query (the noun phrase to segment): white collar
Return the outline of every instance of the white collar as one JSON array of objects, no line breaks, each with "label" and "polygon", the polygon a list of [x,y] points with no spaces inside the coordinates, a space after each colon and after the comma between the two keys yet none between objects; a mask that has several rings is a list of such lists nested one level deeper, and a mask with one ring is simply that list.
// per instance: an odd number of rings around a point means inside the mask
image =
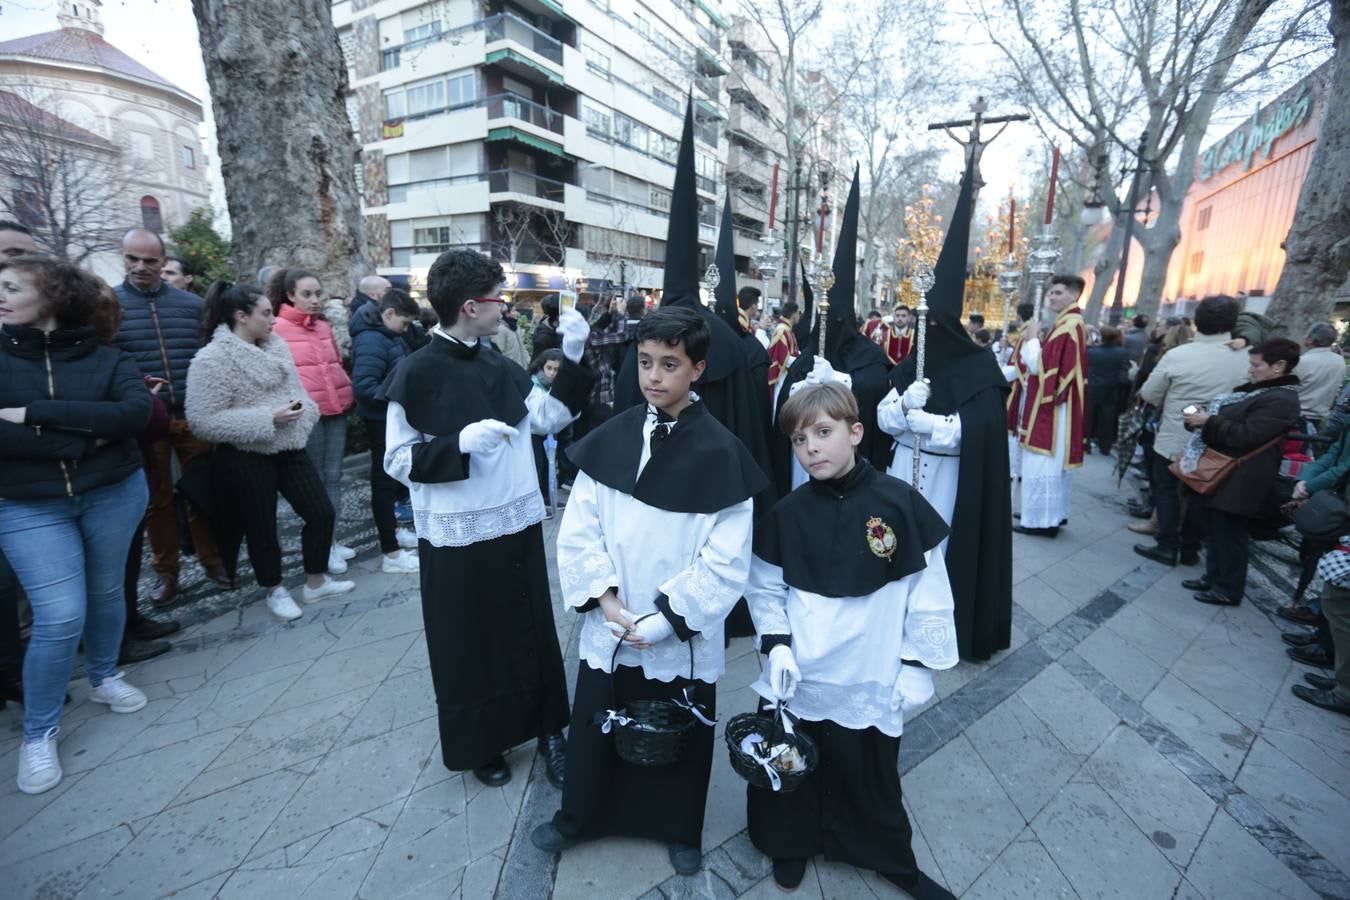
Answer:
[{"label": "white collar", "polygon": [[431,333],[444,339],[468,347],[477,346],[481,339],[476,337],[472,342],[467,342],[452,335],[447,331],[446,332],[439,323],[432,327]]}]

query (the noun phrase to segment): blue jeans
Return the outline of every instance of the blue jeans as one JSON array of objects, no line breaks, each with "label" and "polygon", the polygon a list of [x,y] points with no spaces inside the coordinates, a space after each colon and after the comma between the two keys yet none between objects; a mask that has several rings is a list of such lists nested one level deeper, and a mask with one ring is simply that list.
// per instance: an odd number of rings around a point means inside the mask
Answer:
[{"label": "blue jeans", "polygon": [[74,666],[78,646],[83,636],[90,684],[96,686],[116,673],[126,614],[123,593],[125,563],[132,536],[147,508],[148,490],[144,473],[138,470],[120,482],[73,497],[23,500],[0,499],[0,547],[28,596],[35,617],[23,670],[25,716],[23,727],[25,740],[36,740],[59,723],[64,698]]}]

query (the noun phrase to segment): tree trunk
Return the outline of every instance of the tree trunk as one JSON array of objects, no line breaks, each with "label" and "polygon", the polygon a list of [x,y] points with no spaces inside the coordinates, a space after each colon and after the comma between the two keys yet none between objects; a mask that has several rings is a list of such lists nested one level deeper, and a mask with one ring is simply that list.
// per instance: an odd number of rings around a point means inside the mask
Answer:
[{"label": "tree trunk", "polygon": [[[1136,314],[1145,314],[1152,320],[1156,320],[1171,258],[1181,239],[1180,220],[1185,195],[1178,197],[1172,197],[1161,203],[1162,208],[1152,227],[1143,233],[1139,242],[1143,248],[1142,273],[1135,305]],[[1187,179],[1188,188],[1192,179]]]},{"label": "tree trunk", "polygon": [[1107,292],[1112,286],[1112,279],[1118,270],[1123,244],[1124,228],[1117,222],[1113,227],[1101,249],[1099,257],[1094,266],[1094,280],[1090,295],[1084,310],[1085,321],[1093,322],[1097,321],[1102,310]]},{"label": "tree trunk", "polygon": [[1286,260],[1268,315],[1281,325],[1285,335],[1301,337],[1312,323],[1329,318],[1336,290],[1345,283],[1350,266],[1350,0],[1332,0],[1329,27],[1336,45],[1323,119],[1306,178],[1302,186],[1292,225],[1285,240]]},{"label": "tree trunk", "polygon": [[261,265],[303,266],[317,272],[330,296],[351,296],[360,277],[373,272],[366,249],[354,168],[358,155],[345,105],[346,72],[328,0],[193,0],[219,138],[219,154],[232,230],[233,257],[238,278],[250,280]]}]

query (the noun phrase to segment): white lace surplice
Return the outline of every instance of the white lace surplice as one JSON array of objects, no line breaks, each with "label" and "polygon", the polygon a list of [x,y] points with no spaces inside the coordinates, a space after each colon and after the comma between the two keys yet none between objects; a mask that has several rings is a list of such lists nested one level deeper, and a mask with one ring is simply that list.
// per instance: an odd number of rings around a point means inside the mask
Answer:
[{"label": "white lace surplice", "polygon": [[[919,490],[947,524],[951,525],[957,494],[960,468],[961,422],[959,415],[939,416],[932,434],[921,435],[920,479]],[[910,484],[913,478],[913,447],[916,436],[910,431],[899,393],[893,388],[878,406],[878,426],[897,439],[893,461],[887,471],[889,475]],[[939,546],[945,557],[947,538]]]},{"label": "white lace surplice", "polygon": [[[598,483],[583,472],[578,474],[559,528],[556,552],[564,603],[575,610],[612,587],[634,618],[655,612],[658,594],[667,594],[671,607],[697,635],[692,638],[695,678],[714,683],[724,670],[723,621],[745,590],[750,560],[753,507],[751,499],[712,514],[676,513],[658,509]],[[623,647],[617,664],[641,667],[647,678],[664,681],[690,676],[690,647],[673,636],[645,650]],[[598,608],[585,613],[580,638],[580,658],[595,670],[609,671],[616,641]]]},{"label": "white lace surplice", "polygon": [[[781,568],[754,557],[746,596],[758,635],[791,634],[793,650],[802,678],[788,704],[794,713],[810,721],[829,720],[852,730],[874,727],[893,737],[903,732],[903,713],[889,704],[903,659],[917,660],[932,669],[952,668],[958,660],[951,590],[941,552],[936,548],[926,553],[926,568],[863,597],[828,597],[786,586]],[[751,686],[763,697],[771,699],[766,673]]]},{"label": "white lace surplice", "polygon": [[1069,517],[1072,479],[1072,470],[1065,468],[1068,450],[1068,405],[1060,405],[1055,412],[1055,451],[1052,456],[1023,449],[1021,455],[1021,525],[1030,528],[1057,527]]},{"label": "white lace surplice", "polygon": [[552,433],[566,427],[575,418],[565,404],[547,394],[534,392],[526,399],[527,415],[515,425],[517,434],[510,442],[487,454],[470,454],[469,478],[460,481],[430,484],[412,481],[409,476],[412,466],[412,446],[433,439],[411,427],[399,402],[389,402],[386,424],[387,449],[383,463],[389,475],[409,487],[416,534],[436,547],[458,547],[515,533],[544,520],[545,508],[538,486],[531,435]]}]

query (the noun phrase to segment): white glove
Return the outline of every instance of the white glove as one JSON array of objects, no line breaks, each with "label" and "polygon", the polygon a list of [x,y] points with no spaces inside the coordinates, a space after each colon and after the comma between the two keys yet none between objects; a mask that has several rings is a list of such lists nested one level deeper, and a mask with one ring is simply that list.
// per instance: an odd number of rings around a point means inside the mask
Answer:
[{"label": "white glove", "polygon": [[558,331],[561,337],[561,348],[565,357],[575,363],[579,363],[583,356],[590,333],[590,329],[584,317],[574,309],[568,309],[560,313]]},{"label": "white glove", "polygon": [[812,369],[805,378],[805,384],[825,384],[834,380],[835,373],[831,365],[823,355],[817,354],[814,358]]},{"label": "white glove", "polygon": [[931,392],[929,384],[925,381],[916,380],[907,388],[902,397],[902,401],[906,410],[922,410],[930,398]]},{"label": "white glove", "polygon": [[655,644],[671,637],[674,633],[674,627],[663,614],[658,613],[643,618],[635,623],[633,633],[640,638],[641,642],[647,644]]},{"label": "white glove", "polygon": [[515,428],[500,421],[492,419],[485,419],[467,425],[460,431],[458,444],[461,453],[484,454],[494,452],[505,443],[509,444],[513,436],[518,435]]},{"label": "white glove", "polygon": [[770,650],[768,662],[769,666],[768,678],[770,691],[775,699],[781,701],[789,699],[794,695],[796,685],[801,679],[801,673],[795,661],[795,657],[790,647],[785,644],[777,644]]},{"label": "white glove", "polygon": [[934,689],[931,672],[925,668],[902,664],[901,671],[892,691],[890,706],[892,710],[901,710],[907,713],[927,702],[934,695]]},{"label": "white glove", "polygon": [[942,417],[919,410],[914,409],[906,412],[906,420],[912,433],[919,435],[931,435],[934,431],[937,424]]}]

